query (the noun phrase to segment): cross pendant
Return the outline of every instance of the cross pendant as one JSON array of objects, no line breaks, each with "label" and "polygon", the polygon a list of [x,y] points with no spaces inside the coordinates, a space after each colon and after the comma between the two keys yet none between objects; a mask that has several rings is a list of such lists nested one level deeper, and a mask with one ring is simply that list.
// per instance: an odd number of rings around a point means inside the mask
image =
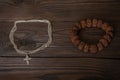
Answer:
[{"label": "cross pendant", "polygon": [[31,59],[28,55],[27,53],[26,56],[24,59],[24,62],[25,60],[28,66],[29,64],[29,62]]}]

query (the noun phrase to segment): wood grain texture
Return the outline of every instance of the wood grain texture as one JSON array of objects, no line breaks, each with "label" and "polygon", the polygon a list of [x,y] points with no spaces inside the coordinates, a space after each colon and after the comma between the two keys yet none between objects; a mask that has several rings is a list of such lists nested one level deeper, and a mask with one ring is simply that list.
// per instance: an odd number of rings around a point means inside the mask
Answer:
[{"label": "wood grain texture", "polygon": [[[120,19],[120,1],[118,0],[0,0],[0,79],[3,80],[119,80],[120,78],[120,42],[120,23],[119,25]],[[30,55],[32,59],[29,66],[27,66],[23,60],[24,56],[25,55],[21,55],[17,54],[9,40],[9,33],[12,27],[13,27],[14,21],[18,20],[22,20],[24,19],[26,20],[31,19],[47,19],[51,21],[53,28],[52,26],[53,34],[53,41],[51,45],[49,47],[42,51],[37,52],[36,54]],[[111,42],[109,46],[102,51],[96,54],[84,53],[76,48],[71,42],[69,35],[69,32],[72,26],[78,21],[87,18],[96,18],[101,19],[109,23],[114,27],[114,37]],[[26,23],[24,24],[22,23],[17,25],[18,29],[15,34],[15,40],[20,49],[34,49],[40,46],[47,41],[48,37],[47,32],[47,26],[46,24],[38,23]],[[90,29],[92,30],[87,30],[82,32],[82,36],[91,40],[99,38],[102,33],[102,31]]]},{"label": "wood grain texture", "polygon": [[[23,63],[26,63],[22,61],[22,58],[7,58],[7,61],[6,58],[2,58],[0,59],[1,63],[0,76],[3,80],[5,79],[5,80],[11,77],[11,78],[20,80],[24,79],[37,80],[41,79],[45,80],[54,79],[55,77],[55,80],[59,79],[62,80],[70,79],[71,80],[77,80],[81,79],[90,80],[108,80],[106,79],[113,80],[119,78],[120,70],[119,60],[109,60],[101,59],[83,58],[33,58],[30,65],[28,66]],[[111,70],[111,67],[115,67],[113,68]],[[7,77],[7,78],[5,77],[6,75]]]}]

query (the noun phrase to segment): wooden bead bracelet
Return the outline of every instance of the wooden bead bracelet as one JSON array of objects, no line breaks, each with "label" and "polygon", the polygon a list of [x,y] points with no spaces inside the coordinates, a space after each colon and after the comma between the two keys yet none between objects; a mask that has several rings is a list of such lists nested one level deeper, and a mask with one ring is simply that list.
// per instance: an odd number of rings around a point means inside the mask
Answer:
[{"label": "wooden bead bracelet", "polygon": [[[80,50],[82,50],[84,52],[97,53],[97,52],[102,50],[106,47],[107,47],[109,43],[110,43],[112,38],[113,38],[113,29],[108,23],[101,21],[103,20],[91,19],[85,19],[87,20],[82,20],[72,27],[71,32],[70,30],[70,35],[72,43]],[[98,28],[102,29],[105,33],[105,35],[101,38],[97,44],[89,44],[81,40],[79,34],[78,36],[78,32],[82,29],[84,29],[85,28]]]}]

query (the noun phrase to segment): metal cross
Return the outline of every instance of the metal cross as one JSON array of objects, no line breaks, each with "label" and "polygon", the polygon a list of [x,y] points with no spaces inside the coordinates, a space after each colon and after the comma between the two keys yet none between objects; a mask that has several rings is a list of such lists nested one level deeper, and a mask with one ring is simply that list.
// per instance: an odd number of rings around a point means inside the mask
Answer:
[{"label": "metal cross", "polygon": [[27,65],[29,65],[29,61],[32,59],[27,55],[26,56],[24,59],[25,62],[26,60]]}]

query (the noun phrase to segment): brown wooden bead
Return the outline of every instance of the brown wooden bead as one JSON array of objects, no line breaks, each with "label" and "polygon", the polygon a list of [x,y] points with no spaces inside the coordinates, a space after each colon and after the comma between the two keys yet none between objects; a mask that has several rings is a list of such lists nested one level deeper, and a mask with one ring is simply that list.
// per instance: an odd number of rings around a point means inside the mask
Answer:
[{"label": "brown wooden bead", "polygon": [[90,52],[93,53],[97,53],[98,49],[96,45],[90,45]]},{"label": "brown wooden bead", "polygon": [[92,20],[91,19],[87,19],[87,27],[92,27]]},{"label": "brown wooden bead", "polygon": [[79,38],[78,36],[73,36],[71,39],[73,43],[76,39],[80,39]]},{"label": "brown wooden bead", "polygon": [[111,39],[110,35],[107,34],[102,37],[107,40],[109,43],[111,40]]},{"label": "brown wooden bead", "polygon": [[112,37],[113,37],[113,32],[105,32]]},{"label": "brown wooden bead", "polygon": [[105,39],[103,38],[99,40],[104,46],[104,47],[108,46],[108,41]]},{"label": "brown wooden bead", "polygon": [[83,50],[83,49],[85,45],[85,44],[82,40],[79,44],[78,49]]},{"label": "brown wooden bead", "polygon": [[103,47],[102,43],[98,43],[97,46],[99,51],[103,50],[104,46]]},{"label": "brown wooden bead", "polygon": [[109,25],[106,29],[106,32],[113,31],[113,28],[110,26]]},{"label": "brown wooden bead", "polygon": [[80,30],[82,28],[79,22],[75,24],[77,25],[74,26],[77,26]]},{"label": "brown wooden bead", "polygon": [[102,27],[103,23],[103,21],[102,20],[98,20],[97,27],[100,28]]},{"label": "brown wooden bead", "polygon": [[80,42],[80,40],[76,39],[74,43],[75,46],[78,46]]},{"label": "brown wooden bead", "polygon": [[97,27],[97,19],[93,19],[92,25],[93,27]]},{"label": "brown wooden bead", "polygon": [[72,29],[71,28],[70,33],[77,33],[77,31]]},{"label": "brown wooden bead", "polygon": [[102,28],[105,32],[106,31],[108,27],[108,23],[103,23]]},{"label": "brown wooden bead", "polygon": [[70,37],[72,37],[77,36],[77,32],[75,30],[71,30],[70,33]]},{"label": "brown wooden bead", "polygon": [[76,36],[78,32],[78,28],[79,27],[73,26],[71,30],[70,28],[70,33],[69,31],[70,37]]},{"label": "brown wooden bead", "polygon": [[72,28],[73,30],[78,31],[79,29],[77,26],[73,26]]},{"label": "brown wooden bead", "polygon": [[80,41],[78,36],[73,36],[71,39],[74,45],[77,46],[79,45]]},{"label": "brown wooden bead", "polygon": [[90,51],[89,50],[89,45],[87,44],[85,44],[83,51],[86,52]]},{"label": "brown wooden bead", "polygon": [[86,22],[87,21],[83,20],[79,23],[81,23],[81,27],[84,28],[87,26],[86,23]]}]

